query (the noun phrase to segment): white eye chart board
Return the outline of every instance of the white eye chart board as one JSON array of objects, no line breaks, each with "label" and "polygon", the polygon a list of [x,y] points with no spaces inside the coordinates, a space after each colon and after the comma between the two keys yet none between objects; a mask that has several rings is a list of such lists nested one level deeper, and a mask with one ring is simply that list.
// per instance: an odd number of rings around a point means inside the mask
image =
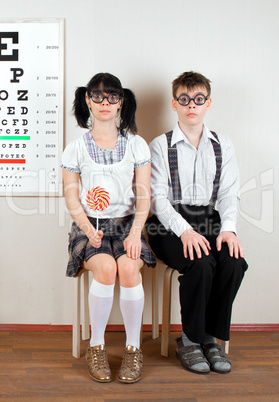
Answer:
[{"label": "white eye chart board", "polygon": [[0,20],[0,196],[62,196],[60,160],[63,146],[63,128],[64,54],[64,19],[53,19],[49,20]]}]

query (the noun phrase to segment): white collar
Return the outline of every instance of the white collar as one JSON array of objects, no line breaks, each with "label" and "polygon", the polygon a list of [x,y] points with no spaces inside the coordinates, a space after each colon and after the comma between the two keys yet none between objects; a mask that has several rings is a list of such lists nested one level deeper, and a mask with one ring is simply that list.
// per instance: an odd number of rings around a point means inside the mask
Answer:
[{"label": "white collar", "polygon": [[[181,141],[185,141],[188,143],[189,143],[188,139],[186,137],[179,126],[178,121],[173,131],[173,133],[171,141],[171,146]],[[214,139],[213,140],[218,143],[219,142],[211,132],[206,126],[204,123],[203,128],[202,138]]]}]

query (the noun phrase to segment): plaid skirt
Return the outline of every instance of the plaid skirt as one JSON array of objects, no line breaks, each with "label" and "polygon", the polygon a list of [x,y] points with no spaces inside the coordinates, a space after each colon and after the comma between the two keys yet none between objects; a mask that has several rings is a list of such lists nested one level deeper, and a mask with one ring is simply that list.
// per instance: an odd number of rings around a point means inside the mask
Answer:
[{"label": "plaid skirt", "polygon": [[[80,268],[79,265],[79,260],[85,261],[97,254],[103,253],[111,255],[116,260],[125,253],[123,242],[129,233],[134,219],[134,215],[130,215],[122,218],[103,219],[99,219],[99,230],[103,230],[104,234],[100,248],[96,248],[92,246],[84,232],[73,222],[71,230],[69,234],[69,244],[68,248],[69,254],[69,259],[67,267],[66,275],[70,277],[75,276],[78,272]],[[156,259],[147,242],[142,232],[141,236],[142,248],[140,257],[144,262],[145,264],[152,267],[156,267]],[[96,218],[88,218],[94,227],[96,227]]]}]

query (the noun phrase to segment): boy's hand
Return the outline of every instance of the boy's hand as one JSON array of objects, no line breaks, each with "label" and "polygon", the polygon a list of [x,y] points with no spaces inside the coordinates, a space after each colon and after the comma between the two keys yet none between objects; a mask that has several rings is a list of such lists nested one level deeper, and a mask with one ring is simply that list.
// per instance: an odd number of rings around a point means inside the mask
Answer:
[{"label": "boy's hand", "polygon": [[183,244],[183,248],[185,259],[189,256],[190,260],[194,260],[194,250],[195,250],[198,258],[202,258],[202,249],[206,255],[209,255],[210,245],[210,244],[206,238],[193,230],[194,229],[190,228],[183,232],[181,236],[180,237]]},{"label": "boy's hand", "polygon": [[236,235],[232,232],[226,231],[223,232],[221,232],[217,238],[216,242],[217,250],[220,251],[222,246],[222,243],[224,242],[228,243],[229,253],[232,258],[234,256],[237,260],[239,257],[244,258],[244,250],[239,240]]}]

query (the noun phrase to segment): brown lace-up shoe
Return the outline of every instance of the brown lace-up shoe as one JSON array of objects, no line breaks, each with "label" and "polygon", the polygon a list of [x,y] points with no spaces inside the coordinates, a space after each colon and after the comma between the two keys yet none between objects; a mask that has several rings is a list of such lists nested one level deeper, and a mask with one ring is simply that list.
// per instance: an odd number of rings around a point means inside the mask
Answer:
[{"label": "brown lace-up shoe", "polygon": [[129,345],[125,348],[122,363],[119,374],[119,381],[125,383],[133,383],[139,380],[141,376],[141,372],[143,363],[143,358],[142,351],[133,346]]},{"label": "brown lace-up shoe", "polygon": [[88,365],[89,373],[90,377],[96,381],[101,382],[111,382],[111,372],[108,361],[107,354],[105,349],[105,345],[99,345],[92,347],[89,345],[86,352],[86,358]]}]

